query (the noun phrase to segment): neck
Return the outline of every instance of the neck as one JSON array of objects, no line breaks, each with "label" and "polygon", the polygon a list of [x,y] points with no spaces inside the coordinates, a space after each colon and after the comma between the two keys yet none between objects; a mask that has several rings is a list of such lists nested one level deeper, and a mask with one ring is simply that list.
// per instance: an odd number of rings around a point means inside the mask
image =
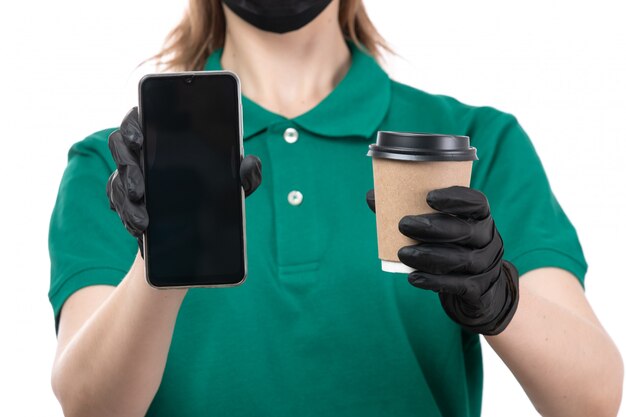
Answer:
[{"label": "neck", "polygon": [[350,66],[350,52],[346,44],[338,22],[338,1],[332,1],[326,9],[312,21],[298,30],[282,34],[278,34],[260,30],[244,21],[224,6],[226,18],[226,35],[221,62],[222,68],[236,72],[241,81],[242,94],[266,109],[289,118],[293,118],[313,108],[330,93],[346,74]]}]

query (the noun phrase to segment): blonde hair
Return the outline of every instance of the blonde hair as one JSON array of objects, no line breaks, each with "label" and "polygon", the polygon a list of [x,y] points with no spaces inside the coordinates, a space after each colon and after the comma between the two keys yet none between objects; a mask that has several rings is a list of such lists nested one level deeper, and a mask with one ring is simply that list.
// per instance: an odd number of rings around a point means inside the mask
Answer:
[{"label": "blonde hair", "polygon": [[[224,43],[226,23],[222,6],[222,0],[190,0],[183,18],[177,26],[169,32],[165,39],[162,50],[158,53],[141,62],[139,66],[150,60],[157,60],[157,66],[164,66],[164,70],[183,71],[202,70],[209,55],[215,50],[223,47]],[[339,22],[344,38],[352,40],[358,48],[370,53],[380,63],[383,49],[391,53],[396,54],[378,32],[369,18],[361,0],[339,0]],[[165,56],[170,56],[167,60],[163,60]]]}]

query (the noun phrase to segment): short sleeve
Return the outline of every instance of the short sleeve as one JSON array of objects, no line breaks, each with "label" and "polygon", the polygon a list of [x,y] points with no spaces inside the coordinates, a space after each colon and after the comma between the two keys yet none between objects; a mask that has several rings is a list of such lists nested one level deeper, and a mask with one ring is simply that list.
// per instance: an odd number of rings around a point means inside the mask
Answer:
[{"label": "short sleeve", "polygon": [[53,308],[56,328],[58,329],[59,314],[64,303],[70,295],[79,289],[92,285],[117,285],[122,279],[130,268],[137,252],[137,242],[126,230],[116,212],[111,210],[106,192],[106,183],[115,166],[108,148],[108,136],[114,129],[98,131],[72,146],[68,154],[68,163],[63,174],[50,222],[48,243],[51,266],[51,278],[48,296]]},{"label": "short sleeve", "polygon": [[472,187],[481,190],[488,198],[495,223],[503,239],[505,251],[504,257],[515,265],[521,275],[531,270],[543,267],[559,267],[572,273],[584,287],[584,280],[587,269],[587,265],[576,230],[552,192],[548,179],[539,157],[529,137],[514,116],[491,108],[487,108],[488,122],[475,124],[472,141],[477,148],[479,160],[475,162],[472,177]]}]

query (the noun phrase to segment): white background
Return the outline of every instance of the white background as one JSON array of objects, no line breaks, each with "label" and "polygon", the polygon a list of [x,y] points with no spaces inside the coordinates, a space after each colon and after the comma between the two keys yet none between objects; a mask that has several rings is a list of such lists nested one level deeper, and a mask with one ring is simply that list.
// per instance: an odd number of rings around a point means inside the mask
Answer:
[{"label": "white background", "polygon": [[[578,231],[589,264],[586,293],[599,317],[623,353],[626,347],[623,300],[626,289],[624,267],[626,152],[626,29],[618,0],[578,1],[529,0],[522,2],[445,0],[436,1],[365,0],[373,22],[403,58],[390,58],[388,69],[393,78],[432,93],[448,94],[472,105],[490,105],[515,115],[532,139],[548,173],[553,190]],[[157,52],[165,36],[182,15],[187,1],[156,2],[147,0],[94,2],[74,0],[40,1],[2,2],[0,13],[0,39],[2,50],[0,104],[1,136],[1,263],[2,290],[0,309],[3,324],[0,345],[0,416],[61,416],[61,411],[51,391],[49,378],[55,344],[52,310],[48,302],[49,262],[47,247],[48,222],[70,145],[97,130],[118,126],[127,110],[136,103],[136,81],[152,68],[133,69],[141,60]],[[518,383],[485,343],[484,416],[530,416],[537,415]]]}]

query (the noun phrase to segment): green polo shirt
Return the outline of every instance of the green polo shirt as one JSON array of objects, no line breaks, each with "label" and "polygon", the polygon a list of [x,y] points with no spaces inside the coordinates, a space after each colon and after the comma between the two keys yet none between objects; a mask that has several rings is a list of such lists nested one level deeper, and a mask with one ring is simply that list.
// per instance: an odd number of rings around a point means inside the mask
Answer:
[{"label": "green polo shirt", "polygon": [[[471,186],[485,193],[505,244],[505,257],[516,265],[521,275],[535,268],[551,266],[570,270],[582,283],[587,267],[575,230],[552,193],[542,165],[529,138],[512,115],[487,106],[470,106],[447,96],[429,94],[391,79],[372,57],[348,42],[352,55],[351,68],[335,89],[312,110],[292,119],[278,115],[243,97],[245,154],[255,154],[263,161],[263,183],[246,201],[249,274],[245,284],[235,288],[191,289],[180,310],[162,383],[147,415],[152,416],[479,416],[481,407],[482,367],[479,337],[465,332],[445,315],[436,293],[411,287],[405,275],[381,272],[377,251],[375,216],[365,203],[365,193],[373,187],[372,160],[366,154],[379,129],[469,135],[480,159],[474,163]],[[138,247],[109,206],[104,186],[115,166],[106,143],[114,127],[96,132],[72,145],[50,224],[51,285],[49,295],[56,319],[65,300],[79,288],[96,284],[118,284],[131,266]],[[221,49],[207,59],[205,70],[220,70]]]}]

